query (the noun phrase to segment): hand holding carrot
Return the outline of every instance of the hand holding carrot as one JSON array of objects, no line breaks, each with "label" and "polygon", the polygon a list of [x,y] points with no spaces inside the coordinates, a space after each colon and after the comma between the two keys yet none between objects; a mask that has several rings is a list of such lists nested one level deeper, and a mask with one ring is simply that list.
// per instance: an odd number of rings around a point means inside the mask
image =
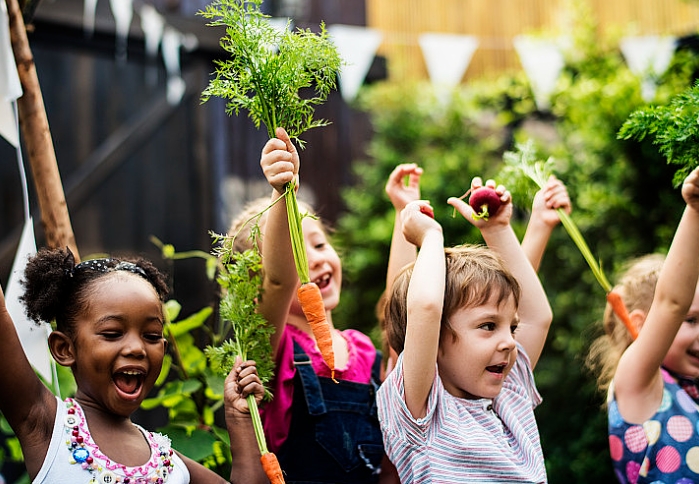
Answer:
[{"label": "hand holding carrot", "polygon": [[256,403],[260,403],[264,395],[264,388],[258,376],[255,361],[250,360],[244,361],[238,356],[236,362],[225,381],[224,390],[224,398],[226,403],[226,407],[242,414],[249,414],[250,410],[247,399],[248,395],[254,395]]},{"label": "hand holding carrot", "polygon": [[[409,202],[420,199],[420,189],[419,184],[423,169],[414,163],[406,163],[396,166],[390,175],[386,184],[385,190],[396,211],[401,211]],[[408,178],[408,184],[404,183],[406,175]]]},{"label": "hand holding carrot", "polygon": [[544,188],[537,191],[534,197],[532,208],[531,222],[539,221],[545,225],[552,228],[560,223],[560,217],[556,209],[562,209],[566,214],[570,214],[572,210],[572,205],[565,184],[554,176],[552,174],[548,179]]},{"label": "hand holding carrot", "polygon": [[298,175],[299,165],[299,155],[289,136],[283,128],[276,128],[276,138],[269,139],[263,148],[260,163],[264,174],[268,182],[279,194],[284,193],[287,184],[295,180]]}]

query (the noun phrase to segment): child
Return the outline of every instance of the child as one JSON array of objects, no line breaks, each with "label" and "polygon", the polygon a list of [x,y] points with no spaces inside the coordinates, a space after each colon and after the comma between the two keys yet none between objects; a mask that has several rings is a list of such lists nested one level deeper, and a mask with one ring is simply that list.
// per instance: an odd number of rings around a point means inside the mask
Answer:
[{"label": "child", "polygon": [[[296,293],[299,283],[292,252],[285,202],[283,198],[257,220],[262,236],[260,243],[263,260],[263,289],[259,307],[261,313],[276,330],[271,339],[276,365],[272,401],[264,404],[262,417],[270,449],[277,454],[287,482],[342,483],[355,484],[385,482],[390,479],[390,472],[381,472],[385,455],[376,411],[375,396],[381,377],[381,356],[368,336],[356,330],[337,331],[333,328],[332,311],[339,302],[342,280],[341,260],[328,240],[324,225],[316,218],[304,217],[302,227],[311,278],[320,288],[332,337],[335,362],[335,382],[331,378],[331,371],[322,358],[309,325],[297,299]],[[260,162],[264,175],[274,190],[266,205],[282,196],[286,184],[298,178],[299,155],[284,129],[277,128],[277,138],[270,139],[263,148]],[[237,245],[248,230],[240,230],[242,224],[262,208],[256,201],[233,225],[230,234],[236,234]],[[311,212],[310,207],[300,203],[302,212]]]},{"label": "child", "polygon": [[621,483],[654,482],[664,483],[697,482],[699,478],[699,415],[696,405],[699,401],[696,384],[699,373],[699,293],[697,286],[699,271],[699,167],[684,180],[681,193],[687,204],[666,257],[655,254],[633,260],[614,289],[622,296],[632,322],[640,331],[635,342],[607,305],[604,317],[605,334],[593,344],[588,362],[600,369],[599,387],[608,390],[609,441],[611,456],[616,475]]},{"label": "child", "polygon": [[[473,219],[471,206],[453,197],[448,202],[479,228],[490,249],[474,246],[462,246],[444,251],[441,225],[420,209],[431,209],[426,201],[413,201],[404,209],[401,217],[403,233],[408,241],[420,248],[416,262],[401,273],[393,284],[386,311],[391,346],[400,353],[396,366],[378,392],[379,413],[387,454],[398,470],[402,483],[435,482],[546,482],[546,474],[534,412],[541,399],[536,389],[532,373],[543,347],[552,317],[546,295],[509,222],[512,212],[511,195],[501,186],[496,188],[504,205],[487,221]],[[471,186],[481,186],[481,180],[475,177]]]},{"label": "child", "polygon": [[[77,387],[75,396],[62,401],[51,393],[37,377],[24,354],[0,288],[0,353],[6,366],[0,374],[0,410],[13,429],[21,445],[29,478],[35,483],[59,484],[64,483],[226,483],[224,479],[196,462],[173,451],[166,436],[146,431],[131,422],[131,416],[151,390],[160,372],[165,352],[163,301],[168,291],[164,276],[147,260],[94,259],[75,264],[71,251],[42,249],[28,261],[23,282],[27,290],[22,298],[29,317],[38,322],[55,320],[56,330],[49,335],[49,347],[56,362],[72,369]],[[225,415],[231,440],[239,451],[234,453],[231,480],[240,466],[248,483],[261,467],[245,397],[253,392],[260,401],[263,390],[252,361],[239,363],[227,378],[225,388]]]},{"label": "child", "polygon": [[[388,345],[385,335],[386,331],[385,324],[384,311],[387,294],[390,293],[392,282],[403,267],[416,260],[416,248],[406,240],[402,233],[401,212],[407,204],[420,198],[419,183],[423,170],[414,164],[401,164],[394,169],[385,187],[386,192],[395,210],[395,221],[391,244],[387,275],[386,288],[377,306],[377,317],[381,324],[384,341],[384,352],[387,356],[386,373],[390,372],[397,358],[395,350]],[[547,181],[545,187],[537,191],[533,199],[531,215],[521,246],[535,271],[538,271],[545,249],[553,230],[560,222],[557,209],[563,209],[565,213],[570,214],[572,210],[572,205],[565,185],[553,175]],[[403,182],[408,176],[408,183]]]}]

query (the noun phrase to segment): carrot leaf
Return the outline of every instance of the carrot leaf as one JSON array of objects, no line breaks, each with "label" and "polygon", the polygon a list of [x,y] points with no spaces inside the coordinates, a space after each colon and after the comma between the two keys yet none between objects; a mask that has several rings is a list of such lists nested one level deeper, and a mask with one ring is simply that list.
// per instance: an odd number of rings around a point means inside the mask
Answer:
[{"label": "carrot leaf", "polygon": [[[539,189],[543,189],[552,173],[553,160],[550,158],[545,161],[538,160],[536,152],[531,141],[516,146],[517,150],[512,152],[506,152],[503,157],[506,166],[505,170],[514,180],[518,177],[533,181]],[[600,265],[594,257],[585,240],[572,218],[562,209],[557,209],[558,214],[565,229],[580,251],[596,279],[606,294],[611,290],[611,286]]]},{"label": "carrot leaf", "polygon": [[675,186],[679,186],[686,177],[699,163],[699,125],[697,121],[699,114],[699,81],[694,86],[672,98],[669,104],[664,106],[650,106],[642,108],[632,113],[622,126],[618,133],[618,139],[634,139],[641,141],[647,138],[651,139],[653,144],[657,145],[661,154],[665,157],[668,163],[680,166],[674,175],[673,182]]}]

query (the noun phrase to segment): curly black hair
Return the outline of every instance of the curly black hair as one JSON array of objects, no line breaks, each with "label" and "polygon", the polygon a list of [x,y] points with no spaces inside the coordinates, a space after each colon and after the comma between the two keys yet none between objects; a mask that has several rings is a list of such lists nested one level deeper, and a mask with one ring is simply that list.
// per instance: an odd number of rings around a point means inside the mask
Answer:
[{"label": "curly black hair", "polygon": [[165,300],[169,292],[165,276],[149,260],[142,258],[111,258],[88,261],[76,265],[74,256],[69,249],[54,249],[42,248],[33,256],[29,258],[22,282],[25,288],[25,292],[21,299],[25,306],[27,316],[38,323],[55,321],[56,329],[70,334],[73,330],[76,318],[86,307],[93,283],[111,272],[123,270],[131,272],[144,278],[154,287],[161,301]]}]

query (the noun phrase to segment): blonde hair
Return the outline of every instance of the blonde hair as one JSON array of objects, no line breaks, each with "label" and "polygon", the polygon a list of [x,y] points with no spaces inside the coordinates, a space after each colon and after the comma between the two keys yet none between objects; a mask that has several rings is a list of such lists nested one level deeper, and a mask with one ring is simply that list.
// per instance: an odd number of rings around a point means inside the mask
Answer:
[{"label": "blonde hair", "polygon": [[[245,204],[243,209],[233,220],[227,234],[229,237],[233,237],[232,246],[233,250],[237,252],[242,252],[252,248],[255,242],[260,250],[265,226],[267,219],[267,211],[271,207],[272,201],[269,197],[259,197]],[[310,204],[298,199],[298,204],[301,211],[318,218]],[[321,220],[321,225],[326,232],[329,231],[327,227]],[[283,199],[275,203],[284,203]]]},{"label": "blonde hair", "polygon": [[[587,367],[597,374],[597,382],[599,390],[606,393],[610,385],[620,358],[633,340],[627,329],[614,313],[611,307],[607,302],[604,312],[602,323],[604,334],[595,339],[590,348],[586,361]],[[622,268],[621,275],[613,291],[619,293],[629,313],[635,310],[640,310],[647,314],[653,300],[656,286],[661,269],[665,260],[665,256],[661,254],[651,254],[628,260]]]},{"label": "blonde hair", "polygon": [[[478,245],[462,245],[445,249],[446,261],[446,274],[444,304],[441,322],[441,328],[449,333],[442,333],[442,337],[448,334],[456,340],[456,335],[449,323],[450,318],[460,309],[468,307],[478,307],[488,302],[496,294],[498,305],[510,297],[514,297],[515,307],[519,306],[521,289],[517,280],[507,269],[499,256],[487,247]],[[402,270],[396,278],[385,309],[386,328],[389,343],[396,352],[402,352],[404,345],[407,320],[407,292],[414,265],[413,263]]]}]

